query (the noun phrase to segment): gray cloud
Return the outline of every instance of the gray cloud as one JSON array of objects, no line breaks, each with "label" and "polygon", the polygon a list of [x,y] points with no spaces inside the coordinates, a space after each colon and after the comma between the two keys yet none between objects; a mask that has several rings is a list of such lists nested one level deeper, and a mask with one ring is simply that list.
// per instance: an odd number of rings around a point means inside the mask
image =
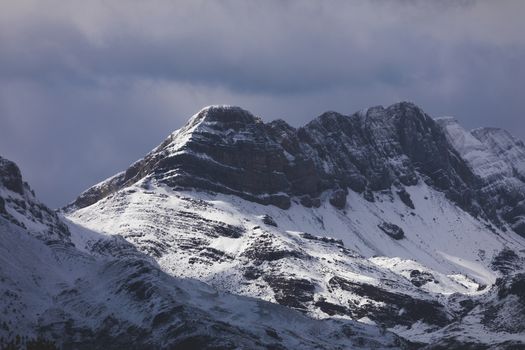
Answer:
[{"label": "gray cloud", "polygon": [[521,109],[523,91],[525,51],[524,27],[521,15],[525,9],[523,1],[329,1],[179,1],[47,1],[11,0],[0,4],[0,153],[18,162],[28,179],[46,202],[53,206],[64,205],[83,189],[123,168],[144,154],[204,105],[223,103],[241,105],[266,119],[283,118],[298,127],[328,109],[349,113],[368,106],[410,100],[420,105],[432,115],[455,115],[467,127],[502,126],[524,139],[525,131]]}]

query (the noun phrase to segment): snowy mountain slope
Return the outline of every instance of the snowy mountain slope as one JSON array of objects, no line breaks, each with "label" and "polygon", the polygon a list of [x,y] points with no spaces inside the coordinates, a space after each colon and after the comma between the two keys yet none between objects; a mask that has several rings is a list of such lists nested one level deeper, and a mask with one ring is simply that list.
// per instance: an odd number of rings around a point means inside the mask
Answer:
[{"label": "snowy mountain slope", "polygon": [[[71,233],[54,213],[37,201],[27,185],[23,183],[18,169],[15,164],[2,159],[0,166],[0,193],[3,205],[0,214],[0,323],[0,348],[25,348],[25,344],[34,348],[93,349],[145,349],[149,348],[192,349],[214,348],[269,349],[399,348],[407,344],[397,337],[381,329],[347,320],[314,320],[288,308],[258,300],[223,293],[201,282],[191,279],[180,279],[164,273],[152,259],[118,236],[102,237],[96,232],[72,225]],[[78,244],[87,237],[97,243],[90,249],[79,250],[71,242]],[[57,234],[56,227],[66,228]],[[14,182],[21,186],[10,186]]]},{"label": "snowy mountain slope", "polygon": [[[282,121],[266,123],[237,107],[215,106],[203,109],[155,149],[128,169],[84,192],[65,211],[76,248],[97,254],[100,250],[100,238],[83,233],[85,228],[108,238],[118,235],[155,260],[165,273],[202,280],[221,290],[274,302],[300,310],[315,318],[347,318],[377,324],[415,341],[458,348],[472,341],[494,347],[525,342],[521,332],[504,320],[505,315],[493,311],[494,323],[479,317],[500,302],[519,310],[524,301],[511,295],[499,301],[493,297],[517,276],[523,267],[525,241],[515,219],[521,212],[507,210],[520,202],[523,183],[511,176],[508,159],[494,153],[495,146],[457,129],[450,120],[435,121],[413,104],[401,103],[386,108],[375,107],[348,117],[329,111],[302,128],[294,129]],[[102,253],[118,256],[119,251],[103,245]],[[517,163],[519,152],[513,151],[509,155]]]},{"label": "snowy mountain slope", "polygon": [[[252,203],[236,197],[195,192],[174,192],[164,187],[149,187],[145,190],[140,183],[108,197],[94,205],[74,212],[68,219],[109,236],[116,232],[144,252],[155,257],[162,269],[172,275],[199,279],[219,289],[275,302],[305,311],[313,317],[326,318],[334,315],[392,327],[400,334],[407,334],[420,342],[430,339],[405,332],[416,327],[425,333],[458,321],[467,310],[461,303],[465,299],[476,298],[486,293],[502,273],[493,268],[493,263],[503,249],[523,249],[523,239],[519,236],[501,232],[497,235],[472,217],[447,202],[442,194],[430,191],[417,195],[417,189],[408,189],[418,207],[424,208],[420,214],[399,213],[400,200],[391,202],[388,195],[372,204],[355,194],[356,202],[350,202],[347,216],[326,203],[319,208],[305,208],[298,204],[285,211],[274,207]],[[396,242],[376,227],[385,218],[404,227],[405,238]],[[79,245],[93,248],[96,244],[87,236]],[[438,202],[442,207],[426,203],[426,208],[421,202]],[[524,340],[520,333],[513,337]]]},{"label": "snowy mountain slope", "polygon": [[438,123],[443,126],[448,139],[461,156],[464,158],[478,176],[489,181],[493,179],[497,180],[505,177],[509,177],[513,175],[512,166],[504,159],[500,157],[485,144],[472,134],[459,125],[458,121],[450,116],[436,119]]},{"label": "snowy mountain slope", "polygon": [[493,128],[482,128],[469,132],[465,130],[452,118],[445,118],[437,120],[443,127],[448,139],[461,156],[466,160],[468,165],[478,176],[481,180],[481,185],[478,190],[480,202],[494,222],[499,225],[502,221],[506,222],[513,231],[525,236],[525,147],[522,141],[516,139],[506,131]]},{"label": "snowy mountain slope", "polygon": [[480,128],[472,131],[472,134],[490,149],[495,154],[503,159],[512,167],[514,174],[522,180],[525,179],[525,146],[522,141],[515,138],[508,132],[504,130],[496,128]]}]

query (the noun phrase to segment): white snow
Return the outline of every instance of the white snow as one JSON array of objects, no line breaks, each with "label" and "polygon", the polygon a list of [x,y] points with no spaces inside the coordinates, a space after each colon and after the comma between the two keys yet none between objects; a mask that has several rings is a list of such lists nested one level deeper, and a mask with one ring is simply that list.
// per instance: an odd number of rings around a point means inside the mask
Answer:
[{"label": "white snow", "polygon": [[[359,194],[350,191],[346,208],[338,211],[326,201],[327,193],[323,195],[321,208],[306,208],[293,201],[291,208],[286,210],[247,201],[235,196],[191,191],[174,191],[164,186],[154,185],[145,190],[139,184],[120,191],[93,205],[68,214],[67,218],[73,223],[104,235],[121,235],[145,252],[151,241],[173,246],[156,259],[162,269],[173,276],[195,278],[225,291],[275,302],[274,291],[262,280],[246,280],[242,274],[242,268],[248,261],[242,255],[260,234],[270,234],[275,249],[301,251],[312,259],[282,259],[272,265],[275,274],[285,274],[314,282],[318,287],[316,295],[339,305],[345,305],[350,302],[362,305],[375,302],[343,290],[331,290],[324,288],[332,276],[341,276],[350,281],[390,288],[382,280],[396,281],[405,294],[428,298],[446,299],[457,294],[470,295],[481,295],[489,291],[499,273],[490,269],[491,258],[505,247],[518,251],[525,246],[524,239],[513,233],[489,230],[484,222],[477,220],[446,199],[444,195],[423,184],[406,188],[415,206],[414,210],[407,208],[395,194],[376,194],[375,203],[368,202]],[[244,228],[245,232],[240,238],[208,237],[186,225],[176,216],[179,209],[210,220]],[[177,243],[201,239],[203,246],[219,250],[232,258],[210,263],[190,263],[197,253],[186,249],[177,249]],[[324,245],[301,238],[303,232],[318,236],[341,239],[349,251],[345,252],[333,245]],[[405,231],[405,239],[393,240],[376,226],[384,221],[396,224]],[[430,273],[435,280],[418,288],[409,282],[412,269]],[[75,243],[84,244],[90,238],[72,226]],[[270,215],[279,227],[262,224],[263,215]],[[327,318],[326,314],[312,308],[310,315],[317,318]],[[400,335],[410,331],[398,329]]]},{"label": "white snow", "polygon": [[502,159],[490,149],[487,145],[483,143],[460,125],[453,117],[437,118],[438,123],[443,126],[448,139],[461,156],[467,161],[473,171],[479,176],[484,179],[496,179],[505,176],[512,176],[512,168]]}]

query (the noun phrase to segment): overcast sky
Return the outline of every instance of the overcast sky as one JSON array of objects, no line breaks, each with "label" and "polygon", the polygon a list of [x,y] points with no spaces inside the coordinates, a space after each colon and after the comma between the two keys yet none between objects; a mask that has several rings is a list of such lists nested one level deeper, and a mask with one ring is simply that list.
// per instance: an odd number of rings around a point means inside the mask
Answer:
[{"label": "overcast sky", "polygon": [[525,140],[524,104],[525,96],[525,1],[372,1],[195,1],[107,1],[1,0],[0,5],[0,155],[16,161],[41,200],[54,208],[64,205],[89,186],[126,168],[128,164],[144,155],[203,106],[214,104],[240,105],[266,120],[281,118],[299,127],[328,109],[349,114],[369,106],[391,104],[401,100],[413,101],[433,116],[454,115],[467,128],[486,126],[502,126]]}]

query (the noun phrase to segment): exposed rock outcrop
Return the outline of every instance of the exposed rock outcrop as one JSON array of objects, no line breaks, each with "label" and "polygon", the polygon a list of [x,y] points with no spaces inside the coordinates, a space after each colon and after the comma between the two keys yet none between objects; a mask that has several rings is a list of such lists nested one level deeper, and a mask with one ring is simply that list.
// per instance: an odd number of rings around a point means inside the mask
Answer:
[{"label": "exposed rock outcrop", "polygon": [[386,222],[381,223],[383,224],[378,225],[378,228],[386,234],[392,238],[398,240],[402,239],[405,235],[403,230],[398,226],[394,224]]},{"label": "exposed rock outcrop", "polygon": [[346,203],[346,197],[347,195],[345,191],[341,189],[340,189],[333,191],[330,196],[329,201],[333,206],[339,209],[343,209],[345,207]]},{"label": "exposed rock outcrop", "polygon": [[23,194],[24,189],[24,185],[20,171],[17,165],[13,162],[4,158],[0,157],[0,185],[10,190],[19,194]]},{"label": "exposed rock outcrop", "polygon": [[33,235],[46,240],[49,244],[59,239],[67,239],[70,233],[66,225],[60,220],[55,212],[51,210],[36,199],[33,192],[28,184],[24,182],[20,171],[18,167],[14,162],[0,157],[0,216],[12,223],[31,232]]}]

